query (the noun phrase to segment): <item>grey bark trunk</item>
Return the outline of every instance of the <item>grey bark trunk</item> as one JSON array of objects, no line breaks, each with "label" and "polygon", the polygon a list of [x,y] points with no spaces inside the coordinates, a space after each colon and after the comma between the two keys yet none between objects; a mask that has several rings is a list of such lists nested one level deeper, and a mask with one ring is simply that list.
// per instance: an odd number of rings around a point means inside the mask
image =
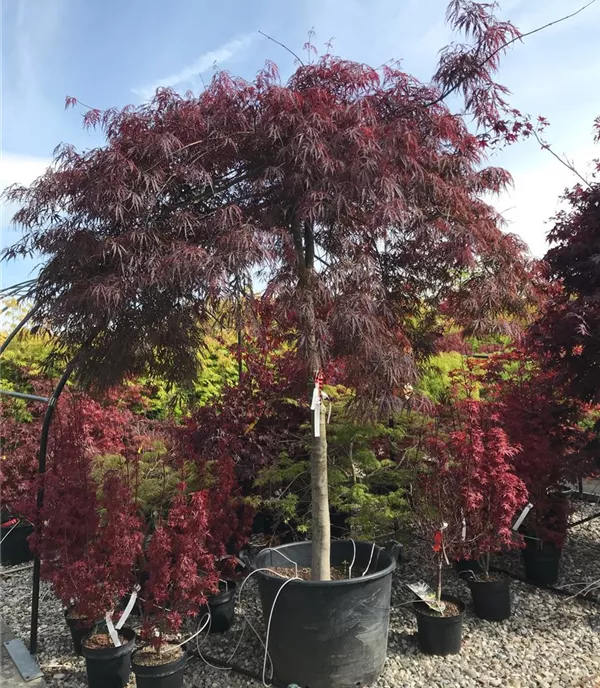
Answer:
[{"label": "grey bark trunk", "polygon": [[[329,512],[326,422],[324,410],[322,406],[319,420],[320,430],[320,437],[315,437],[315,424],[314,413],[312,422],[311,477],[312,544],[311,576],[313,580],[331,580],[330,561],[330,517]],[[291,211],[291,229],[297,260],[299,287],[305,291],[306,303],[306,311],[303,324],[306,340],[308,368],[314,378],[320,371],[323,365],[316,339],[316,316],[313,298],[314,281],[315,240],[313,224],[308,221],[300,221],[296,213]]]},{"label": "grey bark trunk", "polygon": [[314,437],[314,417],[313,421],[313,433],[311,455],[311,490],[312,512],[312,557],[311,576],[313,580],[331,580],[330,547],[330,516],[329,511],[326,421],[325,409],[321,405],[320,422],[320,437]]}]

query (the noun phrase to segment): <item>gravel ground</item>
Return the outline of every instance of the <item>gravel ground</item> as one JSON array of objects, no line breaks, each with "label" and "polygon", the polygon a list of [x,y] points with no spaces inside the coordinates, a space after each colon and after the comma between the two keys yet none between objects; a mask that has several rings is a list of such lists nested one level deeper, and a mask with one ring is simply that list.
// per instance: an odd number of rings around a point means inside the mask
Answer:
[{"label": "gravel ground", "polygon": [[[463,649],[460,655],[443,658],[425,656],[419,652],[416,642],[416,623],[409,606],[403,606],[411,597],[402,581],[433,580],[431,550],[421,542],[410,542],[405,545],[404,560],[394,577],[388,658],[383,675],[374,686],[378,688],[478,688],[484,686],[500,686],[504,688],[600,688],[600,606],[591,601],[571,600],[517,581],[513,582],[513,617],[502,623],[485,622],[474,617],[469,604],[464,622]],[[80,688],[86,687],[84,659],[73,656],[70,637],[60,604],[43,584],[40,614],[38,659],[49,686]],[[600,519],[572,528],[563,556],[559,586],[575,591],[600,576],[600,523]],[[31,584],[31,570],[2,578],[2,614],[13,631],[24,640],[28,639]],[[193,658],[186,673],[185,687],[226,688],[259,687],[262,683],[228,671],[209,668],[201,659]],[[236,622],[228,634],[203,637],[200,650],[207,656],[227,661],[238,643],[243,623],[238,609]],[[262,673],[263,649],[247,624],[233,663],[257,673]],[[260,618],[256,584],[252,580],[243,588],[243,609],[262,636],[265,631]],[[445,577],[445,591],[470,602],[468,588],[450,569]],[[600,511],[598,504],[579,504],[573,520]],[[518,555],[498,563],[510,564],[518,573],[520,564]],[[3,567],[2,573],[10,572],[10,567]]]}]

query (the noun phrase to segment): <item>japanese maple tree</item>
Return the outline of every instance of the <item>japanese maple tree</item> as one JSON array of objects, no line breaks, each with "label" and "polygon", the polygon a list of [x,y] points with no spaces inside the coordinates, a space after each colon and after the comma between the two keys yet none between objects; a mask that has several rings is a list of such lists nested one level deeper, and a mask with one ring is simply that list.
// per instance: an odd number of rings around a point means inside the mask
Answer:
[{"label": "japanese maple tree", "polygon": [[[492,79],[504,49],[519,37],[514,25],[495,19],[495,5],[469,0],[451,0],[448,11],[450,25],[465,35],[467,43],[442,50],[439,67],[430,84],[422,84],[395,63],[377,69],[329,55],[299,66],[285,83],[271,62],[250,82],[220,71],[198,96],[160,89],[146,105],[104,111],[88,110],[84,124],[101,128],[107,144],[81,154],[70,146],[59,147],[53,167],[29,188],[12,188],[8,198],[23,205],[15,218],[25,236],[4,254],[9,257],[37,252],[47,257],[30,295],[37,307],[35,318],[46,321],[57,334],[61,347],[79,351],[78,374],[83,384],[109,386],[127,374],[155,373],[186,382],[193,378],[206,329],[218,317],[246,312],[235,307],[252,292],[238,288],[258,275],[282,320],[293,313],[297,324],[295,343],[310,381],[320,378],[332,356],[344,357],[346,381],[356,389],[357,408],[385,411],[397,404],[397,392],[416,378],[415,357],[423,342],[412,324],[416,313],[445,303],[447,312],[480,328],[508,307],[519,307],[529,279],[523,243],[499,229],[499,216],[482,196],[501,191],[511,179],[506,171],[485,166],[487,150],[497,142],[510,142],[531,131],[531,124],[506,104],[505,90]],[[313,577],[330,578],[326,423],[315,415],[311,463],[312,499]],[[459,116],[444,101],[451,94],[462,100]],[[470,132],[463,115],[472,117],[480,134]]]}]

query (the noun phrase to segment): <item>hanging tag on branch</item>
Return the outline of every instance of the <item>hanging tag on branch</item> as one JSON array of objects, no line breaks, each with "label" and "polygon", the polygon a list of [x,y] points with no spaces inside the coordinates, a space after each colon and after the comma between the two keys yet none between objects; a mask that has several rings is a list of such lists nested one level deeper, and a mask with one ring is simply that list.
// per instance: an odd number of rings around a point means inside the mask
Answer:
[{"label": "hanging tag on branch", "polygon": [[324,378],[322,373],[320,370],[315,377],[313,393],[311,404],[311,410],[313,411],[313,415],[314,437],[320,437],[320,428],[321,412],[322,394],[321,390]]},{"label": "hanging tag on branch", "polygon": [[461,538],[463,542],[466,540],[466,533],[467,531],[466,520],[463,515],[462,522]]},{"label": "hanging tag on branch", "polygon": [[516,521],[513,526],[513,531],[517,531],[522,524],[529,512],[533,507],[533,503],[528,503],[525,507]]}]

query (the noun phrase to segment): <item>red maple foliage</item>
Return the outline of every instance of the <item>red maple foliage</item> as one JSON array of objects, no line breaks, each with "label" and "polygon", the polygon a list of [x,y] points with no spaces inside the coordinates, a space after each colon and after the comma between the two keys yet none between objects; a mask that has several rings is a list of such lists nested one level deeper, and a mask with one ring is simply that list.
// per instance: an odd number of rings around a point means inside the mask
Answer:
[{"label": "red maple foliage", "polygon": [[506,548],[520,547],[520,540],[512,531],[516,513],[527,501],[527,487],[516,474],[513,460],[519,449],[512,446],[502,426],[498,405],[466,398],[439,408],[436,420],[427,430],[426,447],[426,461],[415,487],[417,521],[421,534],[433,544],[440,570],[444,560],[453,561],[460,558],[481,560],[486,576],[489,571],[490,554]]},{"label": "red maple foliage", "polygon": [[171,505],[166,519],[161,518],[153,531],[149,536],[145,545],[143,561],[138,570],[140,574],[143,621],[143,633],[156,647],[160,647],[165,632],[178,632],[185,617],[197,616],[208,595],[217,592],[220,573],[217,560],[210,550],[207,540],[210,534],[209,505],[206,492],[187,493],[186,486],[182,484]]},{"label": "red maple foliage", "polygon": [[[184,616],[197,613],[206,596],[214,591],[218,578],[232,569],[231,548],[243,545],[252,512],[244,509],[236,476],[227,472],[227,463],[209,480],[206,492],[190,494],[183,484],[164,513],[143,513],[139,499],[139,448],[153,442],[158,431],[171,451],[166,459],[176,470],[189,456],[180,453],[180,438],[174,427],[134,415],[127,406],[140,404],[139,389],[129,387],[110,390],[101,401],[75,390],[65,390],[58,403],[49,436],[46,473],[40,479],[37,473],[37,455],[45,404],[31,404],[32,419],[29,423],[7,413],[2,423],[3,457],[1,474],[4,505],[36,525],[31,541],[32,550],[41,557],[43,578],[49,581],[60,600],[78,614],[97,620],[114,610],[121,598],[141,580],[146,635],[154,639],[153,631],[178,630]],[[93,462],[105,454],[121,454],[127,470],[104,471],[104,478],[97,478]],[[29,379],[38,394],[48,395],[52,386],[50,380]],[[38,485],[44,485],[44,502],[41,511],[36,506]]]},{"label": "red maple foliage", "polygon": [[591,466],[589,455],[583,450],[590,437],[582,425],[585,414],[584,405],[567,394],[559,371],[544,368],[533,352],[516,351],[491,358],[486,372],[487,394],[499,404],[502,422],[511,443],[520,449],[514,458],[515,471],[526,485],[530,500],[534,507],[525,521],[525,528],[531,536],[562,546],[566,532],[567,502],[556,497],[564,488],[589,474]]},{"label": "red maple foliage", "polygon": [[[596,176],[600,171],[600,160],[595,162],[596,177],[588,183],[579,183],[562,197],[569,206],[554,217],[554,225],[548,235],[551,246],[545,257],[551,278],[556,281],[545,311],[530,333],[540,357],[545,357],[545,365],[551,366],[569,394],[585,401],[595,403],[600,402],[600,182]],[[595,122],[595,142],[600,143],[600,117]]]},{"label": "red maple foliage", "polygon": [[69,405],[71,412],[64,415],[58,410],[51,433],[48,467],[43,479],[44,491],[44,505],[32,520],[37,526],[30,539],[32,550],[39,555],[42,562],[42,576],[50,581],[56,594],[67,607],[73,606],[78,614],[94,620],[100,619],[114,608],[119,599],[132,587],[134,580],[134,564],[141,551],[143,538],[142,521],[136,510],[129,487],[116,475],[108,474],[103,484],[99,486],[92,478],[91,455],[86,444],[86,437],[81,415],[74,400],[69,398],[63,406]]}]

